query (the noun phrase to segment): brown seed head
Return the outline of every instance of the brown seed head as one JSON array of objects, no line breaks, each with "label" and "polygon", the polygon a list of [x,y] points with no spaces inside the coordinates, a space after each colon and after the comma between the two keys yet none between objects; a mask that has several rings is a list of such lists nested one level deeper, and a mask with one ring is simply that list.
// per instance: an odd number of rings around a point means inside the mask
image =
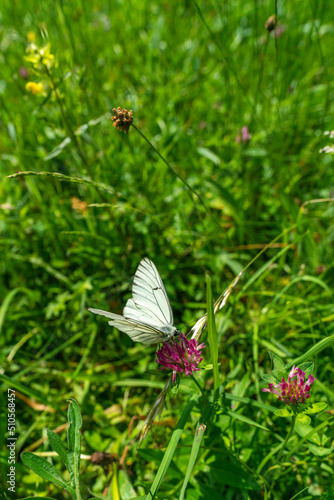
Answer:
[{"label": "brown seed head", "polygon": [[112,108],[115,115],[110,118],[113,122],[113,126],[119,131],[123,131],[127,134],[131,125],[133,122],[133,117],[132,110],[129,111],[120,107],[116,108]]},{"label": "brown seed head", "polygon": [[87,213],[87,202],[83,201],[78,198],[74,197],[71,197],[71,205],[74,210],[83,214]]},{"label": "brown seed head", "polygon": [[270,33],[271,32],[275,29],[276,23],[276,19],[275,15],[273,15],[269,17],[266,22],[265,25],[266,30]]}]

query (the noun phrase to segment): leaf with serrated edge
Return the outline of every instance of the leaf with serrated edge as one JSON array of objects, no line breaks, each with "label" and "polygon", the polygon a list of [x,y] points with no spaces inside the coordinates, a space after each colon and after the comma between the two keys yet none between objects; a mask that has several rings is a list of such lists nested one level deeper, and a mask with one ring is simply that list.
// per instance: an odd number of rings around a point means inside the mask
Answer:
[{"label": "leaf with serrated edge", "polygon": [[304,409],[302,413],[308,414],[312,414],[320,412],[324,410],[328,405],[328,404],[324,402],[320,402],[318,403],[314,403],[309,406],[305,409]]}]

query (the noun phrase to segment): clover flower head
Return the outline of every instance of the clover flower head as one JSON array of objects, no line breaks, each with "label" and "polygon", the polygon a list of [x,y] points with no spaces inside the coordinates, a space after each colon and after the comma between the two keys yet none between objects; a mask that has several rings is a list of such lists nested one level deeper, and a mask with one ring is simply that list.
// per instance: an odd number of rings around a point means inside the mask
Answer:
[{"label": "clover flower head", "polygon": [[310,374],[307,380],[305,382],[305,373],[300,368],[293,366],[288,376],[287,382],[283,376],[281,383],[275,384],[268,384],[268,388],[262,388],[262,392],[269,392],[273,394],[276,394],[279,400],[284,402],[289,405],[295,404],[293,405],[303,404],[310,396],[310,388],[316,379]]},{"label": "clover flower head", "polygon": [[199,346],[197,340],[193,339],[188,340],[183,333],[178,337],[178,342],[173,342],[171,343],[167,342],[156,352],[157,356],[156,362],[161,365],[160,369],[169,369],[173,370],[173,382],[176,382],[176,373],[183,373],[187,376],[200,369],[198,366],[203,359],[201,351],[205,346],[203,342]]},{"label": "clover flower head", "polygon": [[249,130],[247,126],[243,126],[241,130],[241,136],[240,133],[237,134],[235,140],[238,143],[242,142],[246,143],[247,142],[251,139],[252,135],[252,134],[249,133]]},{"label": "clover flower head", "polygon": [[114,116],[110,117],[113,122],[113,126],[119,131],[124,131],[127,135],[131,125],[133,122],[133,114],[132,110],[129,111],[120,107],[117,108],[113,108]]}]

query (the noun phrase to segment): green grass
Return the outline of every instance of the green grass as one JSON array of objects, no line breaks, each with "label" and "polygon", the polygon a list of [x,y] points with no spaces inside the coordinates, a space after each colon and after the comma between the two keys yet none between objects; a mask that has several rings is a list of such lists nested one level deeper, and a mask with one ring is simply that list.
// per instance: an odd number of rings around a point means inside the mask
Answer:
[{"label": "green grass", "polygon": [[[127,445],[128,451],[119,468],[119,460],[105,468],[81,459],[82,498],[129,498],[145,496],[159,483],[157,498],[179,498],[188,468],[193,466],[184,499],[289,499],[306,488],[297,498],[332,498],[334,465],[332,454],[317,455],[310,444],[330,448],[333,423],[327,412],[312,416],[311,428],[297,429],[284,450],[282,478],[271,487],[277,453],[289,429],[289,421],[272,414],[279,404],[271,395],[261,393],[261,375],[270,373],[269,349],[290,366],[294,360],[314,362],[317,381],[312,387],[312,402],[323,401],[334,407],[333,368],[334,202],[307,202],[333,198],[333,156],[318,153],[328,141],[322,132],[334,129],[333,17],[330,0],[276,2],[282,34],[276,39],[263,28],[268,17],[275,13],[275,1],[169,2],[85,1],[57,2],[5,2],[0,16],[0,152],[1,308],[0,312],[1,408],[7,408],[7,387],[16,388],[21,395],[16,400],[18,451],[52,452],[45,432],[66,423],[66,400],[74,397],[80,404],[83,419],[81,452],[88,457],[96,450],[116,454],[120,460]],[[87,311],[90,306],[120,313],[131,292],[131,279],[141,258],[148,256],[157,264],[172,304],[176,326],[185,333],[206,311],[206,272],[210,277],[214,301],[258,253],[275,238],[275,243],[255,260],[234,288],[226,306],[215,317],[218,341],[219,396],[194,459],[192,450],[203,401],[196,403],[174,447],[173,433],[191,395],[200,391],[189,377],[183,377],[173,397],[168,397],[161,419],[138,449],[135,439],[145,418],[168,378],[167,372],[156,373],[154,349],[137,344]],[[58,100],[48,84],[45,97],[25,90],[27,81],[48,83],[48,74],[38,75],[25,59],[29,31],[35,32],[38,47],[49,43],[56,62],[50,71],[58,92]],[[36,495],[64,499],[66,494],[29,471],[18,457],[16,466],[17,486],[15,499]],[[133,127],[127,135],[111,126],[112,108],[120,106],[134,111],[134,124],[168,162],[170,169]],[[209,400],[218,381],[211,368],[194,374]],[[6,414],[1,415],[1,479],[7,492]],[[250,142],[238,143],[234,140],[244,125],[252,135]],[[165,453],[173,447],[173,458],[168,468],[160,468]],[[208,348],[204,352],[203,367],[212,362]],[[23,66],[30,72],[27,80],[20,76]],[[62,475],[60,462],[49,458]],[[207,330],[200,339],[208,345]],[[65,427],[58,435],[65,441]],[[11,176],[19,171],[33,174]]]}]

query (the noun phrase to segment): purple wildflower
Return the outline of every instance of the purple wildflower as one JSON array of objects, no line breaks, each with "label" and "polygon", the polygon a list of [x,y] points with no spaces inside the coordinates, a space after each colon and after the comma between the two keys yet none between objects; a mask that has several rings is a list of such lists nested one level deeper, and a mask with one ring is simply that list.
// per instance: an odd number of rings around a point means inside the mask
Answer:
[{"label": "purple wildflower", "polygon": [[247,126],[243,126],[241,130],[241,137],[239,132],[238,135],[237,133],[235,140],[238,143],[243,142],[247,142],[251,139],[252,135],[252,134],[249,133],[249,130]]},{"label": "purple wildflower", "polygon": [[306,399],[310,398],[310,387],[312,383],[317,379],[310,375],[305,383],[305,373],[300,368],[293,366],[288,377],[287,382],[283,376],[282,382],[277,384],[268,384],[269,388],[262,388],[262,392],[269,392],[277,395],[279,400],[284,402],[289,405],[294,403],[295,405],[305,403]]},{"label": "purple wildflower", "polygon": [[26,80],[30,79],[29,78],[29,72],[27,68],[23,66],[19,68],[19,73],[20,77]]},{"label": "purple wildflower", "polygon": [[156,352],[157,356],[156,362],[162,365],[160,369],[173,369],[173,382],[176,382],[176,373],[185,373],[186,376],[190,375],[194,372],[199,370],[198,364],[203,360],[200,350],[206,347],[204,343],[199,344],[195,339],[187,339],[183,333],[179,337],[179,343],[174,342],[170,343],[167,342]]}]

